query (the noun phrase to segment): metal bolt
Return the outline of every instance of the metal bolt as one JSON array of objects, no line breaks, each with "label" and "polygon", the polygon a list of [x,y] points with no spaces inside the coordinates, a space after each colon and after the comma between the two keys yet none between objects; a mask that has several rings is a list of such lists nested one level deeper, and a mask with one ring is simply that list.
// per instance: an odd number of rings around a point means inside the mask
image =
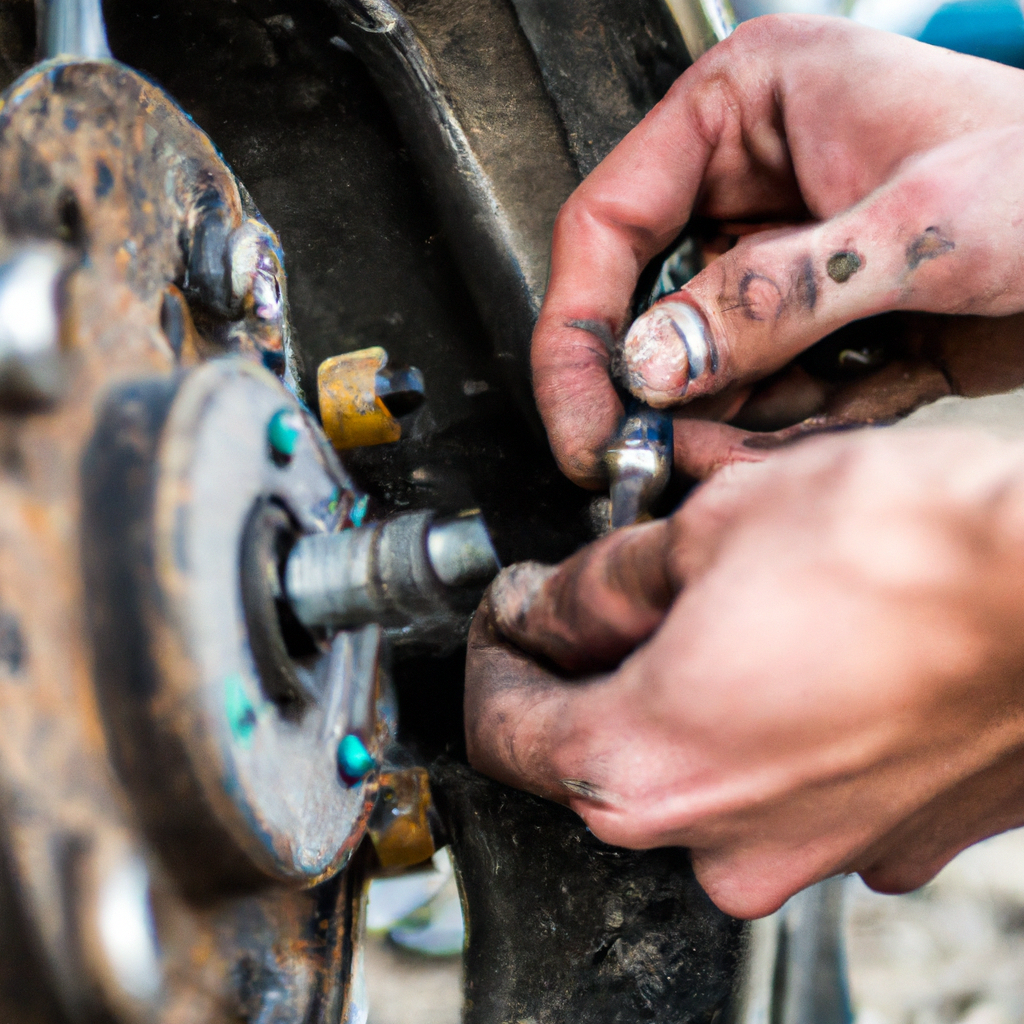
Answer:
[{"label": "metal bolt", "polygon": [[409,367],[388,367],[388,354],[382,347],[375,347],[334,356],[320,364],[317,375],[319,406],[325,432],[336,449],[342,450],[397,441],[402,437],[402,427],[396,418],[406,415],[422,404],[424,397],[424,381],[420,370]]},{"label": "metal bolt", "polygon": [[52,401],[58,397],[63,383],[64,371],[60,342],[61,327],[59,295],[65,267],[65,255],[59,247],[51,245],[33,245],[22,250],[0,266],[0,402],[6,405],[30,405]]},{"label": "metal bolt", "polygon": [[673,451],[673,427],[671,417],[663,411],[653,409],[635,400],[627,413],[616,437],[606,452],[605,461],[611,484],[611,527],[616,528],[637,522],[646,512],[650,505],[663,491],[670,477]]},{"label": "metal bolt", "polygon": [[695,60],[714,45],[727,37],[736,27],[736,18],[727,0],[669,0],[667,6],[679,29],[691,59]]},{"label": "metal bolt", "polygon": [[403,367],[393,368],[386,366],[375,374],[376,393],[393,416],[403,416],[417,409],[425,400],[425,386],[422,372],[416,367]]},{"label": "metal bolt", "polygon": [[349,733],[338,743],[337,758],[339,773],[347,785],[353,785],[363,779],[376,768],[376,762],[360,737],[353,733]]},{"label": "metal bolt", "polygon": [[494,576],[498,567],[497,556],[488,530],[481,515],[475,510],[446,522],[431,524],[427,534],[427,549],[430,565],[442,583],[450,587],[463,587],[486,586]]},{"label": "metal bolt", "polygon": [[161,959],[151,904],[149,872],[140,856],[128,852],[123,858],[118,860],[102,880],[98,895],[98,936],[103,955],[114,979],[121,990],[135,1001],[150,1003],[158,997],[162,983]]},{"label": "metal bolt", "polygon": [[272,453],[279,459],[284,462],[290,461],[295,452],[302,429],[300,417],[293,409],[285,408],[275,412],[268,425],[267,437]]},{"label": "metal bolt", "polygon": [[285,590],[294,613],[305,625],[349,628],[371,622],[392,626],[437,617],[450,600],[477,596],[501,567],[482,517],[476,512],[438,523],[430,511],[400,514],[384,522],[332,533],[313,534],[301,538],[291,550],[284,576]]},{"label": "metal bolt", "polygon": [[44,58],[71,57],[90,59],[108,59],[112,56],[108,43],[100,0],[46,0],[38,7],[39,43],[40,56]]}]

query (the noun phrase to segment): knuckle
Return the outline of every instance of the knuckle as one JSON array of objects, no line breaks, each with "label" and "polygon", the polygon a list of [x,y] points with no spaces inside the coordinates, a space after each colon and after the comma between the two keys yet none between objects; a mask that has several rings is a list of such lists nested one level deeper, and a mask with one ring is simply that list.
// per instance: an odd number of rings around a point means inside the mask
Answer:
[{"label": "knuckle", "polygon": [[915,858],[897,858],[885,861],[859,873],[866,885],[874,891],[889,895],[899,895],[913,891],[930,882],[954,855],[950,855],[936,862],[922,862]]},{"label": "knuckle", "polygon": [[775,14],[768,14],[741,22],[725,42],[732,50],[758,52],[767,44],[777,41],[778,37],[787,30],[787,19],[785,15]]},{"label": "knuckle", "polygon": [[707,53],[719,56],[717,61],[726,67],[744,67],[735,63],[738,58],[755,59],[762,64],[767,54],[774,58],[780,47],[788,47],[801,26],[802,18],[789,14],[767,14],[741,22],[727,38]]},{"label": "knuckle", "polygon": [[591,204],[587,189],[583,186],[579,186],[569,197],[561,207],[555,218],[553,229],[553,240],[556,245],[568,235],[573,235],[588,228],[592,223]]},{"label": "knuckle", "polygon": [[602,463],[597,454],[573,435],[549,427],[549,437],[553,453],[560,470],[577,485],[589,489],[599,489],[605,485],[605,480]]},{"label": "knuckle", "polygon": [[774,61],[780,58],[780,48],[787,49],[806,46],[809,36],[820,34],[824,28],[826,32],[836,30],[831,26],[822,24],[820,20],[813,20],[799,14],[787,13],[772,13],[751,19],[740,24],[726,41],[747,52],[759,55],[770,54]]}]

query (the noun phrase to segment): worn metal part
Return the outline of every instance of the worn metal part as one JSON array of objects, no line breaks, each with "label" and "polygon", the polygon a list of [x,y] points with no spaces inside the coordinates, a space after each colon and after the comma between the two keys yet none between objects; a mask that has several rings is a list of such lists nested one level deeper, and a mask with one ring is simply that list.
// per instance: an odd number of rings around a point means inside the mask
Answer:
[{"label": "worn metal part", "polygon": [[417,369],[409,367],[390,367],[387,351],[378,345],[367,349],[340,354],[322,362],[316,372],[320,414],[324,429],[335,448],[340,451],[354,448],[394,442],[401,438],[402,428],[396,415],[404,415],[421,406],[424,396],[423,374]]},{"label": "worn metal part", "polygon": [[615,439],[606,451],[605,462],[610,482],[611,511],[610,515],[612,528],[629,525],[641,520],[664,489],[670,477],[673,459],[673,425],[671,417],[663,411],[655,410],[640,402],[633,401],[627,411]]},{"label": "worn metal part", "polygon": [[350,627],[372,622],[401,629],[406,636],[437,629],[445,620],[452,620],[457,636],[466,628],[466,612],[474,607],[485,587],[501,568],[483,519],[475,512],[447,522],[435,520],[434,512],[403,513],[383,522],[333,533],[311,534],[300,539],[289,554],[284,579],[286,596],[297,618],[307,626]]},{"label": "worn metal part", "polygon": [[725,38],[736,28],[738,22],[729,0],[664,0],[675,19],[692,59],[696,60],[711,47]]},{"label": "worn metal part", "polygon": [[108,59],[112,56],[109,48],[100,0],[36,0],[37,24],[37,46],[40,58],[71,57],[89,59]]},{"label": "worn metal part", "polygon": [[68,268],[68,253],[61,247],[52,243],[19,248],[0,267],[0,403],[9,408],[34,407],[58,398],[66,377],[66,358],[61,339],[61,317],[63,302],[63,280]]},{"label": "worn metal part", "polygon": [[390,412],[397,416],[407,415],[419,408],[425,397],[424,379],[421,371],[414,367],[396,367],[388,365],[376,374],[376,392]]},{"label": "worn metal part", "polygon": [[445,586],[456,588],[485,587],[501,567],[482,516],[478,512],[470,511],[450,520],[432,523],[426,538],[428,559],[432,569]]},{"label": "worn metal part", "polygon": [[[30,237],[64,246],[65,260],[73,265],[85,250],[98,262],[74,279],[126,281],[127,286],[145,290],[146,331],[185,358],[180,340],[163,335],[159,312],[170,289],[189,288],[187,271],[197,225],[201,227],[211,202],[234,234],[259,236],[257,263],[280,245],[205,134],[160,89],[131,70],[112,61],[53,61],[37,66],[13,86],[0,122],[3,138],[0,154],[8,180],[19,186],[4,198],[3,216],[6,233],[15,238]],[[197,359],[236,350],[250,352],[287,379],[294,379],[294,367],[289,366],[284,300],[274,309],[241,306],[234,318],[185,307],[178,312],[198,348]],[[116,309],[116,292],[102,299]],[[68,302],[82,301],[76,293],[69,293]]]},{"label": "worn metal part", "polygon": [[[261,530],[268,508],[284,511],[277,523],[283,546],[306,534],[325,537],[343,523],[353,496],[350,482],[311,423],[301,432],[286,464],[270,457],[266,426],[281,408],[295,407],[294,400],[266,370],[239,359],[214,360],[188,374],[168,401],[167,384],[133,383],[110,396],[84,461],[88,586],[109,616],[95,624],[99,690],[117,765],[166,861],[180,866],[186,887],[235,885],[254,870],[284,882],[311,885],[337,872],[359,842],[376,791],[372,783],[350,788],[338,778],[334,751],[353,723],[344,712],[348,683],[367,689],[353,671],[350,647],[379,643],[379,637],[342,634],[329,643],[300,633],[273,602],[253,601],[253,590],[279,594],[273,562],[255,565],[245,549],[254,526]],[[378,665],[368,651],[358,669],[375,684],[366,704],[374,703]],[[376,739],[365,710],[359,715],[366,742]],[[155,432],[152,442],[140,443],[146,429]]]},{"label": "worn metal part", "polygon": [[380,867],[386,871],[414,866],[428,861],[439,847],[437,837],[440,831],[440,824],[432,799],[428,771],[421,766],[385,768],[379,775],[379,796],[368,825],[368,831]]},{"label": "worn metal part", "polygon": [[[238,846],[248,794],[221,793],[219,809],[236,822],[202,833],[217,815],[189,780],[187,759],[160,763],[160,750],[121,730],[133,717],[103,695],[126,678],[116,672],[147,648],[164,669],[193,670],[173,648],[183,594],[163,592],[167,603],[155,606],[155,561],[124,562],[147,541],[136,514],[152,496],[145,483],[182,366],[229,350],[266,363],[259,318],[241,309],[235,321],[204,315],[185,301],[183,291],[199,198],[216,190],[234,230],[259,217],[205,134],[152,82],[114,61],[56,61],[32,69],[6,92],[0,117],[0,254],[15,262],[28,252],[55,252],[50,271],[31,279],[46,300],[39,313],[57,316],[38,333],[50,349],[55,332],[66,386],[28,416],[4,403],[0,418],[0,623],[3,639],[0,672],[0,928],[0,1019],[13,1024],[109,1021],[341,1020],[362,888],[358,870],[340,873],[311,889],[303,887],[326,872],[276,884],[253,850]],[[119,697],[126,709],[146,707],[156,699],[150,675],[129,673]],[[116,502],[99,482],[119,457],[137,504]],[[188,700],[149,709],[194,742]],[[163,568],[188,589],[173,543]],[[109,559],[98,558],[102,535],[127,540]],[[99,465],[96,439],[109,427],[118,437]],[[194,830],[176,858],[169,852],[177,828]],[[21,314],[4,345],[24,350]],[[282,405],[295,401],[266,375],[262,382]],[[156,780],[162,796],[146,806],[138,794]],[[109,598],[135,590],[146,598],[126,607]],[[236,611],[240,584],[237,561],[229,579]],[[169,532],[187,536],[192,508]],[[104,490],[103,523],[93,496]],[[0,320],[8,297],[0,281]],[[235,422],[219,438],[229,446]]]},{"label": "worn metal part", "polygon": [[572,1021],[576,1024],[653,1021],[665,1024],[712,1022],[727,1003],[741,950],[742,925],[716,909],[694,878],[687,850],[673,849],[640,852],[611,848],[597,841],[570,810],[483,779],[465,767],[442,759],[431,768],[431,779],[441,818],[450,839],[461,890],[468,895],[465,1024],[501,1024],[517,1020]]}]

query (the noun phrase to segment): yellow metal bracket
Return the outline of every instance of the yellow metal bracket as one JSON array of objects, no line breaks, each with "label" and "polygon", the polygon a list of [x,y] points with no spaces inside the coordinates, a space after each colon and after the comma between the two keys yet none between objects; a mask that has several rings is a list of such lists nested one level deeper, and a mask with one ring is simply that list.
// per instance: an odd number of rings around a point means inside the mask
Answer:
[{"label": "yellow metal bracket", "polygon": [[377,394],[377,374],[387,366],[388,354],[384,348],[376,346],[332,357],[320,364],[317,376],[319,404],[323,427],[335,449],[342,450],[397,441],[401,436],[401,426]]},{"label": "yellow metal bracket", "polygon": [[436,851],[431,819],[436,813],[433,808],[427,771],[420,767],[381,772],[379,779],[378,802],[369,823],[368,831],[381,867],[386,870],[405,868],[427,861]]}]

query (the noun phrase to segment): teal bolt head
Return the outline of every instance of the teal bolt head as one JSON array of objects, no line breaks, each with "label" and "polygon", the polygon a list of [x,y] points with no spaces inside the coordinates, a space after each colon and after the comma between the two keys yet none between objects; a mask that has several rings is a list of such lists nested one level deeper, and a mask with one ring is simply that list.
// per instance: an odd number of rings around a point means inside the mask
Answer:
[{"label": "teal bolt head", "polygon": [[338,745],[337,758],[339,773],[347,785],[353,785],[364,778],[376,768],[376,762],[359,736],[351,733],[343,738]]},{"label": "teal bolt head", "polygon": [[277,460],[286,461],[290,460],[296,449],[302,428],[301,418],[295,410],[288,408],[284,408],[277,411],[269,421],[267,434],[268,440],[272,453]]}]

